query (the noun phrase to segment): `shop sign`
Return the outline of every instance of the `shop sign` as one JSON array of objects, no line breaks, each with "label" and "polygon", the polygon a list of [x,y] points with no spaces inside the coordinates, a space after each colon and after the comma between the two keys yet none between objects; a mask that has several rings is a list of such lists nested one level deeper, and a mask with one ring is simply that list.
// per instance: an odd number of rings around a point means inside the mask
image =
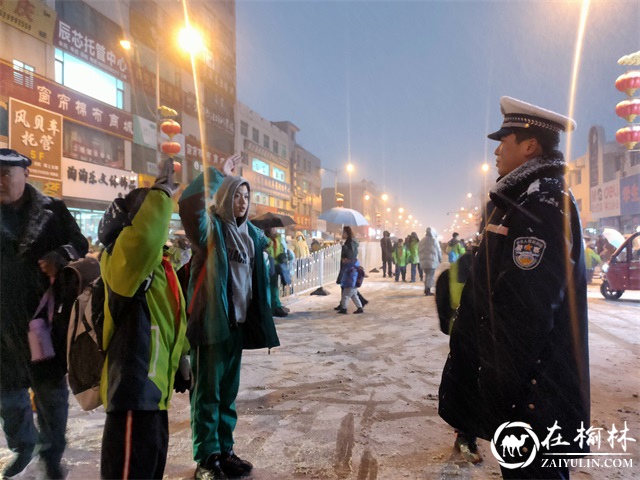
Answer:
[{"label": "shop sign", "polygon": [[62,183],[57,180],[35,178],[29,175],[28,182],[29,183],[44,195],[60,199],[62,199]]},{"label": "shop sign", "polygon": [[0,20],[16,28],[21,31],[49,44],[53,43],[52,42],[57,16],[55,10],[48,7],[40,0],[0,0]]},{"label": "shop sign", "polygon": [[293,216],[294,220],[298,227],[296,228],[302,228],[307,229],[311,228],[311,218],[308,216],[296,213],[294,213]]},{"label": "shop sign", "polygon": [[30,175],[37,178],[54,179],[61,179],[60,171],[62,154],[62,116],[32,105],[12,98],[9,104],[9,147],[31,158],[33,164],[29,167]]},{"label": "shop sign", "polygon": [[290,168],[285,158],[281,157],[268,149],[251,141],[252,140],[245,139],[244,144],[244,148],[245,150],[256,154],[264,159],[277,163],[285,167],[286,168]]},{"label": "shop sign", "polygon": [[602,218],[616,216],[620,216],[620,181],[616,179],[591,188],[590,195],[590,208],[593,218]]},{"label": "shop sign", "polygon": [[635,215],[640,213],[640,174],[636,174],[620,179],[621,197],[621,204],[620,209],[621,215]]},{"label": "shop sign", "polygon": [[[209,124],[214,125],[231,133],[235,133],[235,127],[233,118],[231,118],[223,112],[214,110],[213,108],[207,105],[202,105],[205,120]],[[183,106],[185,114],[186,113],[193,116],[198,117],[198,111],[196,97],[194,93],[190,92],[185,92]]]},{"label": "shop sign", "polygon": [[63,179],[63,197],[79,198],[111,202],[117,197],[123,197],[138,186],[138,175],[133,172],[79,161],[63,157],[62,161]]},{"label": "shop sign", "polygon": [[210,166],[222,165],[224,162],[230,155],[208,146],[206,149],[206,161],[202,161],[204,156],[200,140],[192,136],[189,136],[184,138],[184,154],[186,159],[190,161],[203,163]]},{"label": "shop sign", "polygon": [[243,171],[243,177],[249,181],[252,191],[259,191],[271,196],[286,200],[290,200],[291,196],[291,189],[289,184],[282,182],[270,177],[257,173],[245,168]]},{"label": "shop sign", "polygon": [[129,82],[129,68],[128,61],[115,40],[109,43],[98,40],[92,35],[68,23],[58,19],[54,36],[54,45],[116,76],[125,82]]},{"label": "shop sign", "polygon": [[156,122],[148,120],[135,114],[133,117],[133,143],[152,149],[156,149],[158,144],[157,135],[157,129]]},{"label": "shop sign", "polygon": [[143,174],[139,174],[138,177],[138,183],[139,187],[145,188],[149,188],[153,186],[155,183],[155,177],[151,175]]},{"label": "shop sign", "polygon": [[13,66],[0,61],[0,96],[12,97],[62,115],[71,120],[102,131],[119,136],[130,142],[133,138],[133,122],[131,114],[96,100],[37,75],[33,75],[33,84],[32,88],[17,84],[12,81],[13,75]]}]

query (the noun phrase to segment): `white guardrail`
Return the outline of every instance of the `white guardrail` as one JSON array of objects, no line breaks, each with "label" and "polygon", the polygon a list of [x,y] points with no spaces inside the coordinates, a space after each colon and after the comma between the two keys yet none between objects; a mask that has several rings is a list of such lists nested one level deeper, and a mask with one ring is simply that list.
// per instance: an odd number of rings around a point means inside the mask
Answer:
[{"label": "white guardrail", "polygon": [[[292,284],[287,286],[280,285],[281,297],[303,293],[310,290],[318,289],[324,285],[336,282],[340,267],[341,245],[334,245],[320,250],[307,257],[296,259],[289,264]],[[380,242],[364,242],[359,244],[358,258],[366,273],[373,268],[380,268],[382,263],[380,246]]]}]

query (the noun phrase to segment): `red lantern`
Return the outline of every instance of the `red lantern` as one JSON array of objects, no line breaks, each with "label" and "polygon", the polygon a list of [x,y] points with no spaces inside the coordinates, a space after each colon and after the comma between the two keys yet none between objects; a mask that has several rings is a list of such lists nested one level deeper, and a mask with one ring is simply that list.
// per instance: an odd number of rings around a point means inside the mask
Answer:
[{"label": "red lantern", "polygon": [[181,147],[180,143],[176,142],[164,142],[161,146],[162,151],[166,154],[171,158],[176,154],[180,152],[181,148]]},{"label": "red lantern", "polygon": [[640,89],[640,71],[629,71],[624,74],[620,75],[617,79],[615,83],[616,88],[621,92],[625,92],[628,96],[632,96],[639,87]]},{"label": "red lantern", "polygon": [[181,133],[181,127],[179,123],[173,120],[166,120],[161,125],[161,130],[172,139],[174,135]]},{"label": "red lantern", "polygon": [[631,126],[624,127],[620,129],[616,132],[616,141],[621,144],[626,146],[629,150],[633,149],[636,144],[640,141],[640,125],[629,125]]},{"label": "red lantern", "polygon": [[622,118],[626,119],[629,122],[633,122],[638,115],[640,115],[640,99],[636,98],[631,99],[620,102],[616,105],[616,114]]},{"label": "red lantern", "polygon": [[182,171],[182,165],[180,162],[176,161],[173,162],[174,167],[174,171],[175,175],[181,175]]}]

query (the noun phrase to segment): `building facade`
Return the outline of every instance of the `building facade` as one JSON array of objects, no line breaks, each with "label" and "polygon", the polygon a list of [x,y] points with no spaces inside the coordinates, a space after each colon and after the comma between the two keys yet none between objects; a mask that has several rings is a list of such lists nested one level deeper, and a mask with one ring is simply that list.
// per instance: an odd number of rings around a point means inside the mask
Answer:
[{"label": "building facade", "polygon": [[[108,203],[138,186],[149,186],[157,175],[159,145],[169,138],[159,132],[158,106],[162,105],[174,110],[183,132],[171,139],[182,146],[174,159],[182,164],[181,180],[184,185],[197,175],[205,165],[219,165],[234,151],[236,89],[235,52],[235,1],[190,3],[188,12],[191,26],[204,33],[202,50],[193,53],[199,76],[194,83],[189,54],[177,45],[178,30],[186,24],[183,5],[173,2],[136,1],[124,2],[40,0],[2,0],[0,7],[0,143],[31,157],[30,182],[45,193],[65,200],[86,235],[96,236],[98,222]],[[179,225],[176,213],[174,225]]]},{"label": "building facade", "polygon": [[291,207],[291,183],[290,156],[292,150],[287,133],[240,102],[237,102],[237,120],[236,151],[242,154],[242,176],[248,180],[251,186],[251,202],[249,216],[253,217],[269,212],[278,213],[293,216],[293,211]]},{"label": "building facade", "polygon": [[600,126],[594,126],[589,130],[587,153],[569,163],[568,182],[577,201],[583,226],[591,234],[600,234],[605,227],[613,228],[624,234],[633,233],[640,225],[640,150],[631,151],[614,141],[607,142],[604,129]]}]

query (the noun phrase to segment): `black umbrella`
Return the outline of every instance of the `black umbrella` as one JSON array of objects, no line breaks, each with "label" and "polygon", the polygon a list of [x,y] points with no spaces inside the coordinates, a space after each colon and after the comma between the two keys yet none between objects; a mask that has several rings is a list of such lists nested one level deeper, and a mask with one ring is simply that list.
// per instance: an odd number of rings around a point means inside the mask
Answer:
[{"label": "black umbrella", "polygon": [[295,224],[294,219],[287,215],[279,214],[269,212],[249,220],[257,227],[262,229],[266,229],[276,227],[284,227]]}]

